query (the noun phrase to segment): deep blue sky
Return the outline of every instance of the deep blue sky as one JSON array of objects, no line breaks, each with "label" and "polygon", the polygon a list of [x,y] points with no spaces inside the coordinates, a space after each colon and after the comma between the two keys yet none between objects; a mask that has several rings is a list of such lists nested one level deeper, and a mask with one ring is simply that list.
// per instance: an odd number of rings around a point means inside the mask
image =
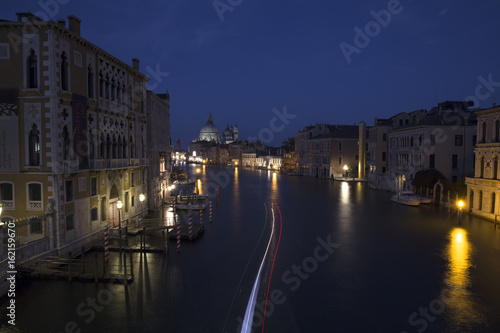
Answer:
[{"label": "deep blue sky", "polygon": [[[490,107],[493,102],[500,102],[500,84],[475,90],[481,83],[478,77],[500,83],[500,1],[403,0],[395,7],[389,23],[379,31],[373,30],[370,43],[351,56],[351,63],[347,62],[339,44],[344,42],[354,46],[355,27],[365,30],[366,24],[374,30],[378,27],[368,22],[376,20],[370,13],[385,9],[395,1],[309,0],[220,0],[224,4],[236,4],[231,11],[224,11],[222,22],[212,0],[200,1],[174,0],[167,1],[103,0],[98,1],[57,0],[1,1],[0,18],[16,20],[15,13],[23,11],[44,12],[54,20],[73,14],[82,19],[82,36],[130,65],[134,56],[141,60],[141,71],[148,76],[157,68],[170,74],[159,82],[152,78],[149,88],[159,93],[169,90],[171,97],[172,141],[180,139],[183,149],[197,135],[210,111],[221,132],[227,123],[239,125],[241,139],[258,135],[263,128],[269,128],[274,108],[296,115],[283,130],[274,134],[273,145],[279,145],[282,139],[293,135],[307,125],[319,122],[354,124],[364,119],[370,126],[375,118],[386,118],[400,112],[432,107],[443,100],[463,100],[469,96],[476,96],[480,107]],[[52,6],[57,1],[68,4]],[[52,5],[43,9],[43,3]]]}]

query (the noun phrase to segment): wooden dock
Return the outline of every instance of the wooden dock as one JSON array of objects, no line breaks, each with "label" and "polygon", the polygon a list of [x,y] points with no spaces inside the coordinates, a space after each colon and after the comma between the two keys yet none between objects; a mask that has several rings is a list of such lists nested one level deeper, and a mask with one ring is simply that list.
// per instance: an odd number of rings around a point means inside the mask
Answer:
[{"label": "wooden dock", "polygon": [[[192,228],[192,235],[191,240],[194,240],[201,235],[204,231],[204,225],[199,223],[193,223]],[[181,224],[180,227],[181,240],[190,240],[189,233],[188,225],[186,224]],[[177,238],[177,233],[176,229],[173,229],[169,234],[169,239],[174,240],[178,239]]]}]

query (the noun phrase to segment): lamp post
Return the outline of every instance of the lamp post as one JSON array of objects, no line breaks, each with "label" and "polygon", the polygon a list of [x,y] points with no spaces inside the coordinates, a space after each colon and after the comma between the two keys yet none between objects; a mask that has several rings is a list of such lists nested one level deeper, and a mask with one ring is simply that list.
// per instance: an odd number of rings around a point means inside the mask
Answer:
[{"label": "lamp post", "polygon": [[347,180],[347,169],[348,169],[347,165],[344,165],[343,169],[345,173],[345,176],[344,176]]},{"label": "lamp post", "polygon": [[145,196],[142,192],[139,197],[139,198],[141,205],[141,218],[143,215],[143,207],[142,205],[145,199]]},{"label": "lamp post", "polygon": [[119,250],[120,258],[121,260],[122,250],[122,235],[121,218],[121,210],[123,206],[122,201],[120,200],[117,201],[117,206],[119,214],[119,228],[118,233],[119,231]]},{"label": "lamp post", "polygon": [[457,205],[459,209],[459,224],[461,224],[461,221],[462,209],[464,205],[464,202],[461,200],[460,199],[457,203]]}]

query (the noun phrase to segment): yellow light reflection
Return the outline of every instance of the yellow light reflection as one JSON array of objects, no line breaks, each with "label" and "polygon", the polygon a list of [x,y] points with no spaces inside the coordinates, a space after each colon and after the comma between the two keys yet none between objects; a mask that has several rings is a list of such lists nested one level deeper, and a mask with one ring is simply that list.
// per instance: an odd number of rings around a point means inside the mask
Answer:
[{"label": "yellow light reflection", "polygon": [[271,183],[271,200],[273,201],[277,201],[278,199],[278,187],[277,178],[277,174],[276,172],[272,172]]},{"label": "yellow light reflection", "polygon": [[476,309],[476,307],[470,296],[468,289],[470,282],[471,253],[472,247],[468,239],[466,230],[461,228],[454,228],[449,235],[449,243],[447,248],[448,270],[445,276],[445,286],[440,297],[447,309],[452,320],[458,323],[469,323],[473,320],[480,320],[481,315]]},{"label": "yellow light reflection", "polygon": [[201,183],[201,179],[199,179],[198,178],[197,183],[198,194],[203,194]]},{"label": "yellow light reflection", "polygon": [[348,204],[349,202],[349,186],[347,182],[342,182],[340,194],[340,199],[342,204]]}]

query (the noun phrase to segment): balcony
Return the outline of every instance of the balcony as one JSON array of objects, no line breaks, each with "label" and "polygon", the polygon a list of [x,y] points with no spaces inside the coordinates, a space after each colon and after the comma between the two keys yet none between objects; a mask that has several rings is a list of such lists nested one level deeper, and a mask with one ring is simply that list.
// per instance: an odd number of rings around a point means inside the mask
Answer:
[{"label": "balcony", "polygon": [[139,166],[140,164],[140,159],[138,158],[131,158],[130,161],[130,166]]},{"label": "balcony", "polygon": [[149,158],[142,158],[141,161],[142,159],[141,165],[146,166],[150,165],[149,164]]},{"label": "balcony", "polygon": [[1,202],[3,205],[3,209],[4,209],[8,210],[16,208],[14,206],[14,201],[12,200],[2,200]]},{"label": "balcony", "polygon": [[42,205],[42,201],[28,201],[28,210],[43,210]]},{"label": "balcony", "polygon": [[63,172],[66,173],[78,173],[79,171],[79,159],[77,158],[74,160],[63,160],[62,162]]},{"label": "balcony", "polygon": [[90,160],[90,169],[93,170],[114,169],[127,168],[129,164],[127,159],[98,159],[94,160]]}]

